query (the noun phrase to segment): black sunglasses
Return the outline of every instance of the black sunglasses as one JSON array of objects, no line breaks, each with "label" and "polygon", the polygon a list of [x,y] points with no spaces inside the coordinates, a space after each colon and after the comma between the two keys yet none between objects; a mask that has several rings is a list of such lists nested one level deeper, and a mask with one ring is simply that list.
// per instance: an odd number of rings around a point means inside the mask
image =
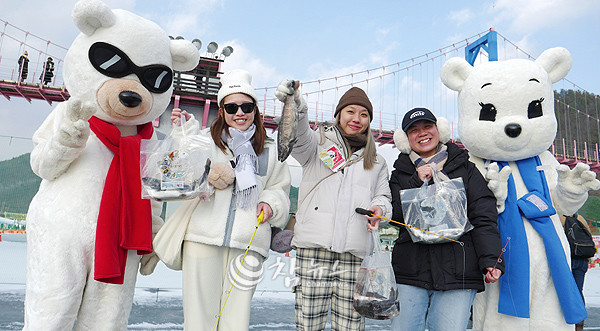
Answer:
[{"label": "black sunglasses", "polygon": [[237,112],[238,108],[241,108],[243,112],[244,113],[248,114],[253,112],[255,108],[255,104],[251,102],[246,102],[248,103],[243,103],[240,105],[233,103],[224,104],[224,108],[227,114],[234,114]]},{"label": "black sunglasses", "polygon": [[157,64],[140,67],[133,63],[125,53],[118,48],[110,44],[102,42],[95,42],[90,48],[88,54],[89,59],[94,68],[101,73],[107,76],[115,78],[121,78],[133,73],[138,77],[142,85],[150,91],[154,93],[163,93],[169,90],[172,84],[173,78],[173,70],[167,66]]}]

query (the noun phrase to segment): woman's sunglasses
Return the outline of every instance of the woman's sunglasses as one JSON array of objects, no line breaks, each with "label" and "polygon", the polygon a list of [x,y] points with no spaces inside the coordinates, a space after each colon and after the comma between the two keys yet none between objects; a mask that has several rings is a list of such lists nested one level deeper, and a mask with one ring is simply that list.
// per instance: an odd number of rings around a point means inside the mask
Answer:
[{"label": "woman's sunglasses", "polygon": [[107,76],[115,78],[121,78],[133,73],[138,77],[142,85],[147,88],[150,92],[157,93],[163,93],[169,90],[172,84],[173,78],[173,73],[172,69],[164,65],[157,64],[140,67],[133,63],[125,53],[118,48],[110,44],[102,42],[95,42],[90,48],[88,54],[89,59],[94,68],[101,73]]},{"label": "woman's sunglasses", "polygon": [[233,103],[224,104],[224,108],[226,113],[229,114],[234,114],[237,112],[238,108],[242,108],[243,113],[248,114],[253,112],[255,108],[255,104],[250,102],[246,103],[243,103],[240,105]]}]

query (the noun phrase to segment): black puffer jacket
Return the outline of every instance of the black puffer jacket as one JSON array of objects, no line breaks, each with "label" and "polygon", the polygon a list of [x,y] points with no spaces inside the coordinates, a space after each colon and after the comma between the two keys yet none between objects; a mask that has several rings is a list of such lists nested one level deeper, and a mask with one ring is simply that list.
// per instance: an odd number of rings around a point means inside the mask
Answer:
[{"label": "black puffer jacket", "polygon": [[[397,283],[416,286],[433,290],[474,289],[484,291],[483,275],[487,272],[486,267],[493,267],[502,249],[500,237],[497,226],[497,213],[494,195],[488,188],[485,180],[474,164],[468,160],[468,153],[453,143],[447,143],[448,158],[443,167],[444,172],[451,178],[462,177],[467,193],[467,216],[474,228],[462,236],[459,241],[464,242],[464,248],[456,243],[430,244],[413,243],[405,227],[400,226],[400,232],[393,249],[392,261]],[[415,166],[407,154],[400,154],[394,164],[394,169],[391,175],[390,184],[392,196],[393,220],[404,223],[399,190],[419,187],[424,183],[418,178]],[[497,268],[504,272],[504,263],[498,263]]]}]

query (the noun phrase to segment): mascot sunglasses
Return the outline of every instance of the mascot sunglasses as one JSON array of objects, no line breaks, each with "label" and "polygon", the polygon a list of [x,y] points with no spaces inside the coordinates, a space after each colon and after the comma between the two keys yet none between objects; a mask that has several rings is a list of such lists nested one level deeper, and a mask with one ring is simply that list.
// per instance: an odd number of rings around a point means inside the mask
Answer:
[{"label": "mascot sunglasses", "polygon": [[110,44],[102,42],[96,42],[89,48],[88,56],[91,63],[96,70],[105,75],[114,78],[121,78],[133,73],[138,77],[142,85],[147,88],[150,92],[157,93],[165,93],[171,86],[173,78],[173,73],[172,69],[166,66],[157,64],[140,67],[133,63],[125,53],[118,48]]}]

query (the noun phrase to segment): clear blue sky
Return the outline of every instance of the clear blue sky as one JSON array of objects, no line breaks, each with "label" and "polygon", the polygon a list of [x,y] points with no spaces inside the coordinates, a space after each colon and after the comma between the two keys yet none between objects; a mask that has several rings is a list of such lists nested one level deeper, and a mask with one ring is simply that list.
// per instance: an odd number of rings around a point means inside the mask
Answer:
[{"label": "clear blue sky", "polygon": [[[531,55],[536,57],[547,48],[561,46],[568,48],[573,55],[573,67],[567,78],[583,88],[596,94],[600,94],[600,63],[598,59],[600,27],[600,2],[596,0],[517,0],[471,1],[279,1],[181,0],[177,1],[105,0],[110,7],[126,9],[156,22],[173,36],[180,35],[187,39],[200,38],[205,46],[211,41],[216,41],[220,46],[231,45],[235,51],[225,62],[223,69],[244,68],[253,73],[255,87],[273,86],[283,79],[293,78],[307,81],[355,72],[408,59],[433,51],[493,27],[497,31]],[[48,0],[12,1],[0,1],[0,18],[67,48],[78,33],[69,16],[75,0]],[[42,101],[7,100],[0,97],[0,135],[30,137],[53,107]],[[10,42],[5,42],[0,52],[3,56],[0,65],[14,65],[19,50],[10,50]],[[554,88],[563,88],[558,82]]]}]

